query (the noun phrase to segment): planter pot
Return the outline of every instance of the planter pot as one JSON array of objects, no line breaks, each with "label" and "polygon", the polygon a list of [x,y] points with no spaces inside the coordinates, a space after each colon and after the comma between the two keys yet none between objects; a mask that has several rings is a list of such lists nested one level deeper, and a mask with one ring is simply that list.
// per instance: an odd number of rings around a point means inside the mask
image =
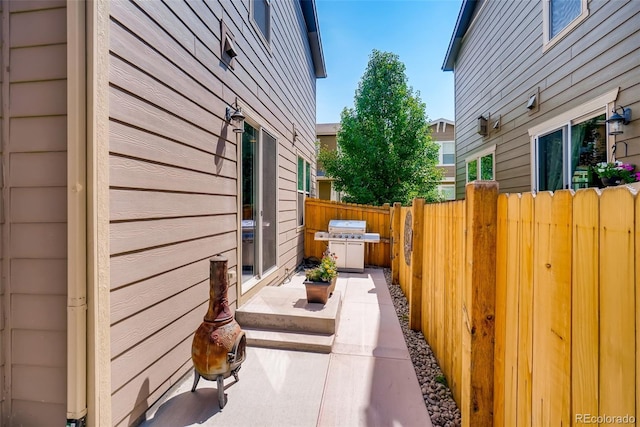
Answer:
[{"label": "planter pot", "polygon": [[616,186],[622,183],[623,183],[621,178],[617,177],[612,177],[608,178],[606,177],[602,177],[601,180],[604,186]]},{"label": "planter pot", "polygon": [[324,282],[304,281],[307,297],[308,303],[315,303],[326,304],[329,298],[332,294],[335,288],[337,278],[333,278],[331,282]]}]

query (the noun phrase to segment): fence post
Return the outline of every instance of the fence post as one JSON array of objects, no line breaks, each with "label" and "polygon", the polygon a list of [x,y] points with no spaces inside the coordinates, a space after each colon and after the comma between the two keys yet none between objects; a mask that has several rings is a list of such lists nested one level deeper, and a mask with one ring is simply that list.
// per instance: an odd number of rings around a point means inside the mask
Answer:
[{"label": "fence post", "polygon": [[496,261],[497,207],[498,185],[496,181],[477,181],[466,185],[466,204],[467,210],[466,230],[465,281],[462,299],[463,323],[463,348],[462,361],[463,371],[462,380],[461,407],[463,426],[493,426],[493,400],[495,313]]},{"label": "fence post", "polygon": [[400,271],[400,239],[401,217],[402,216],[401,209],[401,203],[395,202],[391,211],[391,237],[392,241],[391,248],[392,284],[399,285],[400,281],[399,275]]},{"label": "fence post", "polygon": [[425,200],[420,198],[415,198],[412,204],[413,216],[412,233],[412,245],[413,245],[411,257],[411,280],[409,290],[409,327],[415,331],[420,331],[422,326],[421,318],[422,310],[423,261],[424,229],[424,210]]}]

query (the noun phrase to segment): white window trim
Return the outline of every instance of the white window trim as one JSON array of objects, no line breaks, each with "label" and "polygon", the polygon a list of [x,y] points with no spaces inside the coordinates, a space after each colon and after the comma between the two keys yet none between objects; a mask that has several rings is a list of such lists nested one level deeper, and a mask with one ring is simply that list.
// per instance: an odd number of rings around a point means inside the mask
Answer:
[{"label": "white window trim", "polygon": [[550,40],[550,0],[542,0],[543,18],[543,52],[545,52],[566,36],[568,34],[584,20],[589,15],[588,4],[588,0],[581,0],[581,13],[560,32]]},{"label": "white window trim", "polygon": [[249,8],[249,20],[254,30],[258,35],[259,38],[269,53],[271,53],[271,47],[272,27],[272,23],[273,21],[272,16],[273,8],[273,4],[272,0],[265,0],[268,4],[269,8],[269,16],[268,35],[269,39],[267,39],[260,28],[256,22],[254,18],[254,0],[249,0],[250,7]]},{"label": "white window trim", "polygon": [[[266,281],[278,270],[278,261],[280,258],[280,248],[276,240],[275,254],[276,264],[267,270],[257,274],[246,282],[243,282],[242,275],[242,263],[241,259],[242,241],[242,179],[238,179],[237,190],[239,195],[238,200],[237,241],[238,269],[236,277],[237,277],[238,300],[249,291],[261,282]],[[267,133],[275,139],[276,177],[279,175],[279,149],[280,144],[277,134],[266,127],[259,124],[259,122],[253,118],[258,116],[248,107],[242,104],[242,109],[245,115],[245,120],[248,124],[256,129],[258,133],[259,153],[259,163],[261,170],[263,165],[263,144],[262,139],[263,131]],[[263,201],[263,190],[262,185],[259,185],[258,198],[258,202],[261,209]],[[242,161],[240,160],[237,165],[237,173],[240,178],[242,175]],[[238,158],[242,160],[242,143],[238,143]],[[280,209],[279,198],[276,198],[276,216],[278,216]],[[261,268],[262,264],[262,250],[260,250],[260,254],[257,261],[257,265]],[[276,220],[275,228],[276,236],[279,236],[279,225]]]},{"label": "white window trim", "polygon": [[[451,166],[455,165],[455,141],[448,140],[444,140],[442,141],[435,141],[439,146],[439,156],[438,160],[439,162],[438,166]],[[452,144],[454,150],[453,155],[454,155],[454,159],[453,163],[445,163],[443,162],[444,156],[443,148],[445,143],[449,143]]]},{"label": "white window trim", "polygon": [[[536,191],[537,181],[536,154],[536,138],[570,124],[575,121],[580,120],[589,116],[601,114],[604,109],[608,120],[619,91],[619,87],[590,101],[569,110],[533,127],[528,129],[528,133],[530,137],[530,158],[531,180],[531,192]],[[609,158],[610,149],[615,142],[615,137],[607,134],[607,158]]]},{"label": "white window trim", "polygon": [[[495,181],[496,168],[495,170],[496,161],[496,157],[495,155],[496,145],[494,144],[484,149],[466,157],[465,160],[465,183],[468,183],[468,163],[474,160],[478,160],[478,172],[482,171],[480,171],[480,159],[490,154],[493,154],[493,177]],[[479,173],[479,177],[481,174]]]},{"label": "white window trim", "polygon": [[[445,200],[455,200],[455,194],[456,190],[455,187],[455,183],[450,183],[452,184],[441,184],[437,185],[437,187],[438,191],[441,196],[445,197]],[[453,190],[453,198],[446,198],[444,193],[443,192],[444,188],[449,188]]]}]

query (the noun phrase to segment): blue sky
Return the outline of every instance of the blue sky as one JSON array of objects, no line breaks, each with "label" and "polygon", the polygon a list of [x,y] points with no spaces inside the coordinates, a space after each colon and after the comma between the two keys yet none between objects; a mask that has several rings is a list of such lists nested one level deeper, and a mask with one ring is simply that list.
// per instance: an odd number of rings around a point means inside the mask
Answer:
[{"label": "blue sky", "polygon": [[420,97],[426,104],[426,113],[430,120],[441,118],[454,120],[454,104],[453,73],[441,70],[462,0],[316,0],[320,31],[328,78],[317,80],[317,123],[331,123],[340,121],[340,114],[344,107],[353,107],[355,90],[365,70],[372,49],[395,53],[405,65],[409,85],[416,91],[420,91]]}]

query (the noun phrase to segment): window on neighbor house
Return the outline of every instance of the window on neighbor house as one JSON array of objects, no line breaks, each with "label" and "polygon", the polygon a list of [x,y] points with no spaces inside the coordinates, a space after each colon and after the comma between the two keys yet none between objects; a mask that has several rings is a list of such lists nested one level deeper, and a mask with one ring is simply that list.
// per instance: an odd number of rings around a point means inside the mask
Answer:
[{"label": "window on neighbor house", "polygon": [[494,146],[492,149],[484,151],[476,155],[466,158],[466,181],[470,182],[478,180],[494,180],[495,158],[494,154],[495,148]]},{"label": "window on neighbor house", "polygon": [[253,20],[257,27],[260,31],[264,40],[268,45],[270,42],[271,18],[271,0],[252,0],[252,16]]},{"label": "window on neighbor house", "polygon": [[241,166],[242,176],[241,188],[242,198],[242,248],[241,252],[242,264],[242,292],[248,290],[269,270],[276,266],[277,232],[276,233],[277,215],[276,196],[277,192],[277,140],[264,130],[256,128],[245,122],[245,130],[242,136],[242,162]]},{"label": "window on neighbor house", "polygon": [[451,184],[452,185],[438,185],[438,191],[444,200],[455,200],[455,185]]},{"label": "window on neighbor house", "polygon": [[297,206],[298,226],[304,226],[304,208],[305,198],[310,196],[311,178],[311,170],[310,163],[306,161],[302,157],[298,156],[297,175],[297,191],[298,195]]},{"label": "window on neighbor house", "polygon": [[576,189],[598,186],[600,183],[598,178],[592,173],[592,167],[598,163],[607,161],[606,118],[606,112],[600,112],[587,119],[572,120],[561,126],[535,136],[534,191],[553,191],[570,188]]},{"label": "window on neighbor house", "polygon": [[543,22],[544,28],[544,39],[545,45],[560,38],[572,30],[580,21],[586,17],[588,13],[587,0],[543,0],[543,8],[544,18]]},{"label": "window on neighbor house", "polygon": [[451,165],[455,164],[455,143],[451,141],[452,142],[440,142],[440,156],[439,160],[441,165]]}]

